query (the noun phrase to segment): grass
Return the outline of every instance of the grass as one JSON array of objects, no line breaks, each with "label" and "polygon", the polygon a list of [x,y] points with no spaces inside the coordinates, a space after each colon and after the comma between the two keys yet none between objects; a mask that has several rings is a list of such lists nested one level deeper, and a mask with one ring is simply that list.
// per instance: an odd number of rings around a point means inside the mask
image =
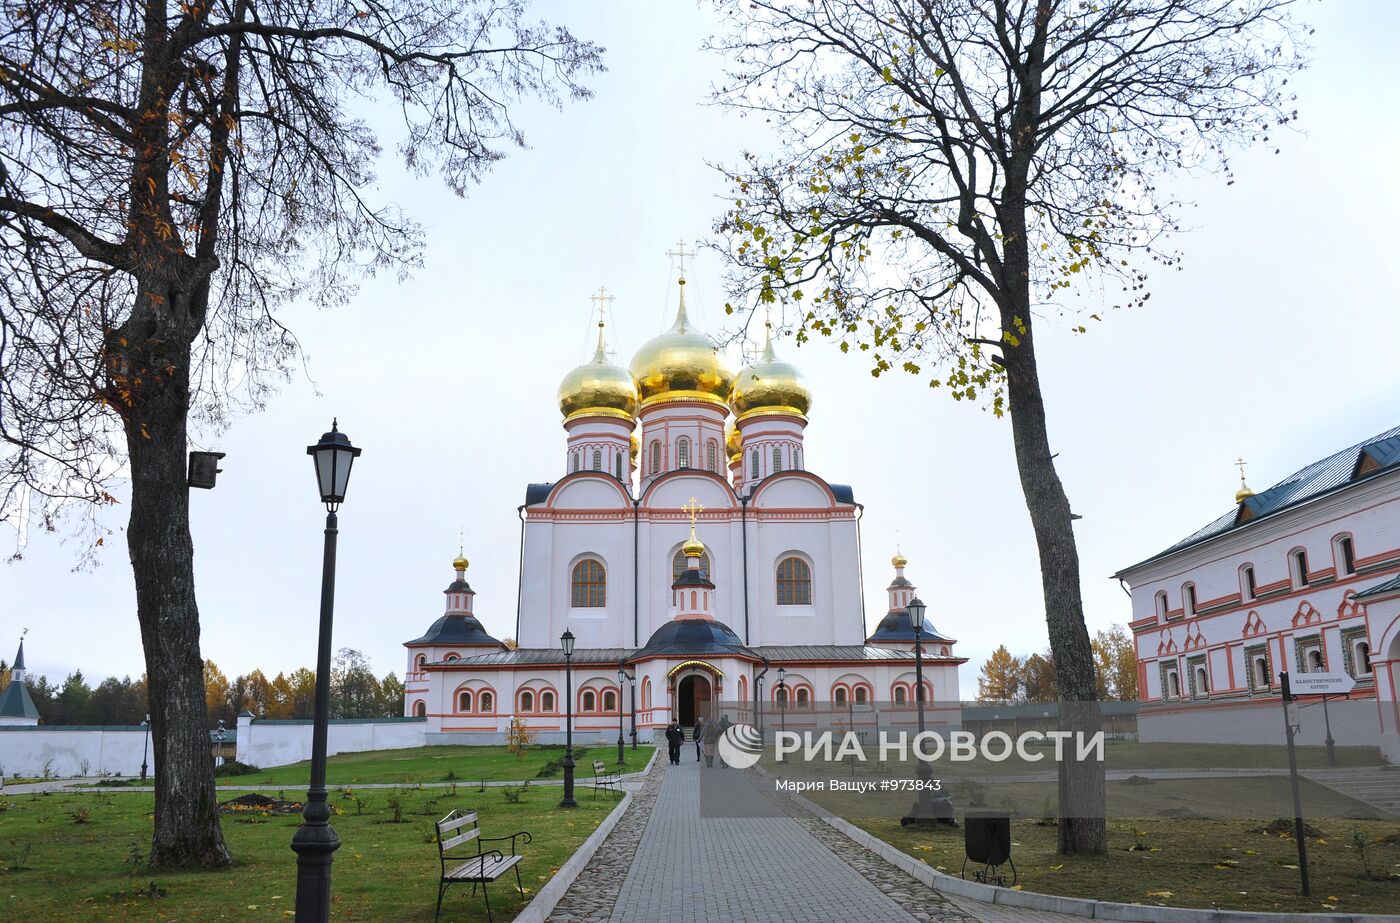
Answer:
[{"label": "grass", "polygon": [[[563,761],[563,746],[531,746],[522,760],[502,746],[432,746],[419,748],[338,754],[327,760],[327,779],[329,785],[350,785],[370,783],[408,784],[451,781],[465,783],[562,778],[562,772],[540,778],[539,773],[548,763]],[[234,786],[306,786],[310,771],[309,761],[257,771],[253,774],[224,777],[219,784]],[[574,748],[579,781],[592,778],[592,760],[601,759],[611,769],[616,767],[616,746]],[[622,771],[633,772],[644,769],[654,747],[639,745],[636,750],[625,748],[626,764]]]},{"label": "grass", "polygon": [[[237,864],[220,871],[151,873],[143,865],[151,834],[152,797],[146,793],[95,792],[13,796],[0,802],[0,889],[7,918],[22,920],[69,921],[154,921],[290,919],[295,895],[295,857],[288,847],[300,818],[256,813],[225,815],[222,829]],[[535,836],[520,867],[528,899],[550,878],[617,803],[616,797],[580,789],[579,808],[567,811],[558,808],[558,787],[529,787],[511,804],[498,787],[479,791],[465,784],[452,788],[332,791],[331,800],[338,813],[331,821],[343,844],[334,857],[333,920],[432,921],[440,866],[431,824],[454,808],[478,810],[486,837],[528,830]],[[445,899],[443,921],[486,920],[481,895],[471,896],[471,886],[453,886]],[[510,919],[523,906],[512,879],[491,886],[496,920]],[[394,799],[403,822],[394,823]],[[286,797],[301,798],[303,793],[288,791]]]}]

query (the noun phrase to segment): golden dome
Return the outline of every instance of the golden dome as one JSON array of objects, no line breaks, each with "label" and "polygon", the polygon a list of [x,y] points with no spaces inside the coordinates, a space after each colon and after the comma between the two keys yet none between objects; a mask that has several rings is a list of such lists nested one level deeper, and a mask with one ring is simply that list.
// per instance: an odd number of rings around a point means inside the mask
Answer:
[{"label": "golden dome", "polygon": [[591,361],[570,371],[559,385],[557,395],[559,407],[566,421],[585,416],[609,416],[633,422],[638,404],[637,390],[631,374],[609,361],[606,354],[602,323],[600,321],[597,350]]},{"label": "golden dome", "polygon": [[682,551],[685,556],[689,558],[701,558],[705,553],[705,546],[696,535],[694,525],[692,524],[690,537],[682,546]]},{"label": "golden dome", "polygon": [[468,568],[469,562],[459,550],[459,555],[454,560],[452,565],[454,570],[460,571],[464,571]]},{"label": "golden dome", "polygon": [[896,568],[902,568],[908,565],[907,558],[898,552],[892,557],[891,564]]},{"label": "golden dome", "polygon": [[1255,492],[1242,482],[1240,489],[1235,492],[1235,500],[1236,504],[1242,503],[1246,499],[1255,495]]},{"label": "golden dome", "polygon": [[777,359],[774,351],[770,328],[762,358],[756,363],[743,369],[736,380],[730,402],[731,409],[738,420],[760,413],[783,414],[805,419],[812,402],[811,394],[803,382],[803,377],[795,366]]},{"label": "golden dome", "polygon": [[733,419],[728,418],[725,425],[725,444],[728,461],[732,464],[740,457],[742,449],[741,436]]},{"label": "golden dome", "polygon": [[666,332],[644,344],[632,360],[630,370],[643,406],[677,400],[696,400],[725,406],[734,384],[734,373],[711,339],[693,327],[687,317],[684,295],[685,282],[682,277],[678,313],[673,326]]},{"label": "golden dome", "polygon": [[640,452],[640,437],[638,432],[634,430],[630,436],[629,443],[629,462],[634,467],[636,466],[638,457]]}]

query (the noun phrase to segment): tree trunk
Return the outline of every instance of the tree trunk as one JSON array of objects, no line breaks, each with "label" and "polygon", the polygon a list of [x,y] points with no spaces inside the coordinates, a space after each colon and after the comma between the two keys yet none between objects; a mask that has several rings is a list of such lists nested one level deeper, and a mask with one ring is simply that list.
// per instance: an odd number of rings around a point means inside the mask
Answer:
[{"label": "tree trunk", "polygon": [[[194,584],[186,467],[191,340],[169,322],[189,310],[191,294],[164,289],[158,298],[172,310],[159,320],[140,310],[122,332],[113,351],[113,388],[125,385],[131,399],[123,410],[132,488],[128,538],[147,673],[155,774],[155,824],[149,859],[153,867],[221,866],[231,862],[221,831],[215,791],[199,639],[200,629]],[[143,286],[137,300],[153,299],[151,291]]]}]

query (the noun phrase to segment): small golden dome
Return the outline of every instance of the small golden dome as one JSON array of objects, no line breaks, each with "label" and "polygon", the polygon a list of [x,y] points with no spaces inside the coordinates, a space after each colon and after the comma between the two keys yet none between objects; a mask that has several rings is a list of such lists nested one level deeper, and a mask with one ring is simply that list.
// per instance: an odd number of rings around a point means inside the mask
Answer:
[{"label": "small golden dome", "polygon": [[602,323],[600,321],[597,351],[591,361],[570,371],[559,385],[557,395],[559,407],[566,421],[585,416],[610,416],[630,421],[634,420],[638,404],[637,388],[630,373],[610,362],[606,354]]},{"label": "small golden dome", "polygon": [[725,426],[725,445],[728,461],[732,464],[738,460],[742,451],[741,435],[738,430],[733,418],[727,418]]},{"label": "small golden dome", "polygon": [[712,340],[690,324],[687,316],[684,295],[685,280],[681,279],[680,302],[676,320],[668,331],[644,344],[631,361],[630,370],[643,407],[674,400],[696,400],[724,406],[728,400],[734,384],[734,373]]},{"label": "small golden dome", "polygon": [[640,437],[638,432],[634,430],[630,436],[629,443],[629,459],[632,466],[636,466],[638,457],[640,452]]},{"label": "small golden dome", "polygon": [[460,551],[459,554],[454,560],[452,565],[454,570],[464,571],[468,568],[469,562]]},{"label": "small golden dome", "polygon": [[689,558],[701,558],[705,553],[705,545],[697,538],[693,524],[690,537],[682,546],[682,551],[685,556]]},{"label": "small golden dome", "polygon": [[897,552],[895,556],[892,557],[891,564],[896,568],[902,568],[907,566],[908,561],[901,553]]},{"label": "small golden dome", "polygon": [[1246,499],[1255,495],[1255,492],[1242,482],[1240,489],[1235,492],[1235,500],[1236,504],[1240,504]]},{"label": "small golden dome", "polygon": [[732,410],[738,420],[761,413],[795,416],[805,420],[812,403],[811,393],[804,384],[802,375],[795,366],[776,358],[770,328],[762,358],[756,363],[743,369],[736,380],[730,404]]}]

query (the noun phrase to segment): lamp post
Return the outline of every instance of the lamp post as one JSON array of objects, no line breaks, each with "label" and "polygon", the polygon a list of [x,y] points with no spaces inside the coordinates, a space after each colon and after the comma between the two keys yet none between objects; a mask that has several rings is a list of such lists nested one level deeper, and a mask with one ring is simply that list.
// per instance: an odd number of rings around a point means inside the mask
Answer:
[{"label": "lamp post", "polygon": [[636,704],[636,678],[635,673],[627,675],[630,693],[630,725],[631,749],[635,751],[637,747]]},{"label": "lamp post", "polygon": [[617,764],[621,766],[625,764],[624,721],[621,703],[624,683],[630,680],[634,681],[634,677],[628,675],[624,667],[620,667],[618,671],[618,699],[619,721],[618,752]]},{"label": "lamp post", "polygon": [[565,660],[566,676],[566,752],[561,765],[564,773],[563,796],[559,807],[566,808],[576,808],[577,803],[574,797],[574,779],[575,763],[572,744],[572,692],[571,659],[574,649],[575,637],[567,628],[561,637],[561,644]]},{"label": "lamp post", "polygon": [[223,719],[218,719],[215,737],[217,744],[217,756],[216,765],[221,765],[224,761],[224,743],[226,734],[225,723]]},{"label": "lamp post", "polygon": [[298,865],[295,916],[296,923],[326,923],[329,919],[332,857],[341,842],[330,824],[325,783],[336,550],[338,531],[337,509],[344,499],[353,462],[361,453],[337,427],[335,420],[331,430],[323,435],[318,443],[306,449],[313,458],[320,497],[327,510],[325,527],[313,727],[311,778],[302,823],[293,838],[291,847],[297,854]]},{"label": "lamp post", "polygon": [[[922,664],[922,634],[927,606],[916,596],[907,605],[915,641],[916,689],[915,693],[918,719],[918,730],[921,737],[925,732],[925,697]],[[919,784],[916,800],[910,816],[905,818],[905,822],[932,821],[936,819],[932,810],[930,782],[932,770],[927,760],[919,759],[917,772]],[[915,752],[917,758],[918,748]]]},{"label": "lamp post", "polygon": [[147,779],[148,771],[148,764],[147,759],[150,725],[150,715],[146,714],[143,721],[141,723],[145,731],[143,742],[143,760],[140,769],[140,781],[144,783]]},{"label": "lamp post", "polygon": [[[780,715],[780,730],[785,734],[786,730],[785,723],[785,716],[787,704],[787,688],[785,682],[786,671],[782,666],[777,669],[778,681],[776,685]],[[779,747],[777,761],[784,762],[783,751]]]}]

